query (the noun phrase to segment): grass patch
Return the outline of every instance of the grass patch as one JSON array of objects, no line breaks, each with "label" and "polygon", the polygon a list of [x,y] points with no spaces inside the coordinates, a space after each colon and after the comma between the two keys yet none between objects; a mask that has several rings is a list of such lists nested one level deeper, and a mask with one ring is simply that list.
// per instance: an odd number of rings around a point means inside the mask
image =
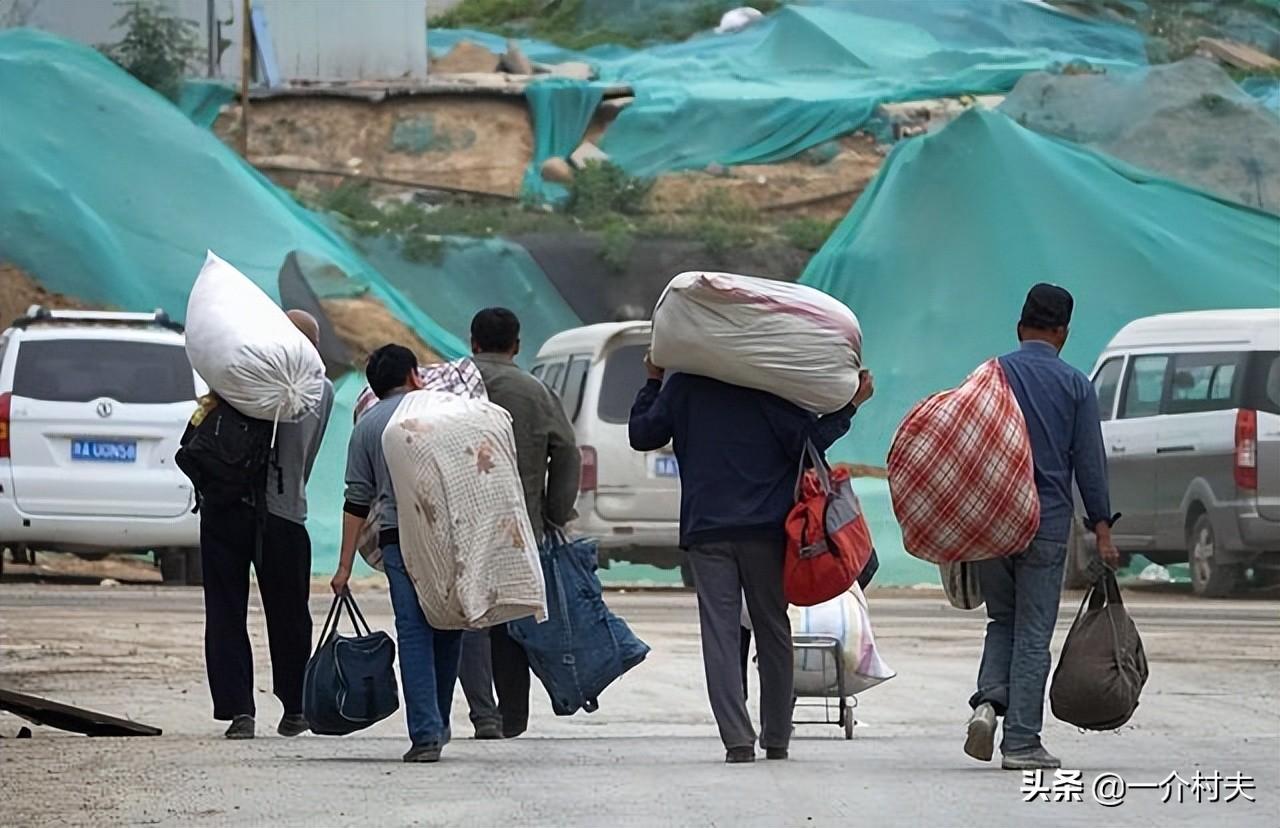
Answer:
[{"label": "grass patch", "polygon": [[598,233],[600,259],[609,267],[620,272],[628,266],[637,238],[670,238],[700,242],[713,257],[764,243],[788,244],[810,252],[820,248],[835,224],[806,218],[777,223],[735,198],[728,190],[719,187],[704,194],[692,211],[677,213],[650,213],[645,210],[652,182],[631,177],[612,164],[592,164],[577,173],[565,212],[553,212],[531,205],[460,199],[436,206],[425,206],[410,202],[375,203],[369,183],[348,181],[334,189],[309,199],[311,205],[335,214],[361,239],[392,238],[399,242],[402,255],[411,262],[440,264],[448,248],[444,236],[482,238],[540,233]]},{"label": "grass patch", "polygon": [[[741,5],[741,0],[704,0],[694,3],[674,2],[657,6],[641,17],[622,20],[584,20],[583,0],[464,0],[454,8],[431,19],[432,28],[467,28],[478,29],[510,37],[532,37],[553,43],[564,48],[581,51],[596,46],[610,44],[634,48],[657,43],[682,41],[698,33],[715,27],[724,12]],[[767,14],[781,8],[782,0],[757,0],[750,5]]]}]

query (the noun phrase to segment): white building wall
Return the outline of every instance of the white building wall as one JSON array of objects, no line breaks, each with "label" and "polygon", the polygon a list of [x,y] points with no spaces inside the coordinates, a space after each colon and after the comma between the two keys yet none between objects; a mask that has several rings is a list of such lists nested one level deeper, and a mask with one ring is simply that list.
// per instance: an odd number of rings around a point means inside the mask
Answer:
[{"label": "white building wall", "polygon": [[[352,81],[426,77],[427,68],[426,30],[427,10],[424,0],[255,0],[255,5],[265,12],[279,71],[284,81],[303,80]],[[114,42],[121,36],[113,27],[123,11],[110,0],[0,0],[0,26],[28,25],[91,45]],[[221,21],[221,37],[231,42],[222,53],[217,76],[238,82],[240,71],[241,14],[242,0],[167,0],[161,2],[196,25],[202,49],[208,41],[207,15],[211,4],[216,20]],[[200,61],[199,74],[205,74],[207,61]]]}]

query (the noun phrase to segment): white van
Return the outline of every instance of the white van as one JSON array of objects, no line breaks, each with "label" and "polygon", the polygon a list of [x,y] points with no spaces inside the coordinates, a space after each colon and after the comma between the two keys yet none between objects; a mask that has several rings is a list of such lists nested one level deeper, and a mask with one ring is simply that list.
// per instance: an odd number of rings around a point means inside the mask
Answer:
[{"label": "white van", "polygon": [[[1121,553],[1138,553],[1160,564],[1189,562],[1194,592],[1208,596],[1226,596],[1242,584],[1249,569],[1264,582],[1280,576],[1280,308],[1181,313],[1141,318],[1124,327],[1103,351],[1091,376],[1099,398],[1113,510],[1123,514],[1113,536]],[[1077,532],[1070,570],[1077,578],[1090,555],[1088,538]]]},{"label": "white van", "polygon": [[166,582],[200,583],[199,518],[193,513],[194,487],[172,461],[185,426],[206,387],[187,360],[182,329],[161,311],[147,314],[49,310],[35,306],[0,336],[0,547],[8,547],[15,557],[29,557],[37,550],[71,552],[91,559],[111,551],[155,553]]},{"label": "white van", "polygon": [[645,320],[591,325],[566,331],[549,338],[538,352],[532,372],[559,395],[574,429],[583,460],[581,491],[578,503],[579,518],[571,528],[575,533],[597,538],[601,567],[614,560],[655,565],[664,568],[680,567],[685,584],[691,583],[679,547],[679,484],[677,463],[670,447],[654,452],[635,452],[630,448],[627,425],[632,404],[647,379],[643,361],[651,339],[651,323]]}]

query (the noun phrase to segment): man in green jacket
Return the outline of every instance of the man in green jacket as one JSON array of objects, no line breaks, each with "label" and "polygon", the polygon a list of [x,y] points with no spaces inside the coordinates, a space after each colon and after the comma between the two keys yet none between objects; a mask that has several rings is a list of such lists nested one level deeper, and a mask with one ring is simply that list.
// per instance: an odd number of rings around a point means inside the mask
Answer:
[{"label": "man in green jacket", "polygon": [[[557,396],[542,383],[513,362],[520,349],[520,322],[513,312],[504,308],[488,308],[477,313],[471,324],[472,350],[490,400],[511,414],[519,470],[531,524],[540,542],[546,525],[563,527],[577,515],[574,509],[579,489],[580,457],[572,427]],[[515,738],[527,729],[530,682],[529,662],[521,646],[508,636],[505,624],[483,631],[464,634],[460,679],[467,697],[477,738]],[[496,684],[498,701],[495,707],[491,690]]]}]

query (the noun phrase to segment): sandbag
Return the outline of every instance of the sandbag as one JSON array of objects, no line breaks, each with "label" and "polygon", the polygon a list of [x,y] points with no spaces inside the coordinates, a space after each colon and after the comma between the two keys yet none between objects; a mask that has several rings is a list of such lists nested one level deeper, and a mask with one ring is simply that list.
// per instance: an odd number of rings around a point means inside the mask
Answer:
[{"label": "sandbag", "polygon": [[480,629],[531,615],[541,621],[546,615],[546,599],[538,548],[525,504],[509,412],[489,401],[435,391],[418,390],[406,395],[383,431],[382,443],[396,498],[400,544],[404,562],[427,620],[438,629]]},{"label": "sandbag", "polygon": [[1078,727],[1091,730],[1111,730],[1121,727],[1130,719],[1138,706],[1140,693],[1148,677],[1148,664],[1138,630],[1124,607],[1114,573],[1108,570],[1090,589],[1082,601],[1078,614],[1065,640],[1049,691],[1050,704],[1054,717]]},{"label": "sandbag", "polygon": [[894,512],[902,528],[904,549],[915,557],[938,564],[1009,556],[1025,550],[1039,529],[1040,514],[1031,447],[1024,417],[997,358],[980,365],[959,387],[930,396],[911,409],[897,429],[887,461],[888,480]]},{"label": "sandbag", "polygon": [[217,395],[248,417],[272,421],[293,422],[316,408],[322,398],[325,369],[317,349],[258,286],[210,250],[191,292],[187,310],[185,336],[187,354],[194,369]]},{"label": "sandbag", "polygon": [[[419,367],[417,371],[425,390],[434,390],[477,399],[487,399],[487,392],[478,368],[469,356],[458,360]],[[362,525],[357,538],[357,550],[368,565],[379,571],[384,570],[378,538],[382,504],[374,502]],[[358,422],[361,416],[379,400],[367,385],[358,396],[353,407],[353,421]]]},{"label": "sandbag", "polygon": [[944,592],[950,604],[957,609],[970,610],[983,606],[984,600],[981,590],[976,563],[969,561],[959,561],[954,563],[939,564],[940,574]]},{"label": "sandbag", "polygon": [[702,375],[731,384],[770,392],[818,414],[832,413],[848,404],[857,390],[862,342],[860,325],[852,310],[827,294],[802,285],[724,273],[685,272],[675,277],[664,290],[654,311],[651,360],[668,371]]},{"label": "sandbag", "polygon": [[[874,639],[865,596],[858,585],[854,584],[848,591],[826,602],[810,607],[789,607],[792,634],[829,635],[840,641],[840,651],[847,693],[858,694],[897,675],[880,657]],[[795,653],[794,688],[796,694],[804,696],[836,697],[838,690],[835,668],[826,652],[802,648]]]},{"label": "sandbag", "polygon": [[542,624],[528,617],[508,624],[508,634],[525,649],[532,670],[544,685],[556,715],[570,715],[580,709],[590,713],[599,708],[598,697],[606,687],[645,658],[650,648],[633,634],[625,622],[610,611],[603,599],[602,587],[597,575],[597,554],[595,541],[587,538],[569,542],[558,532],[548,532],[541,554],[541,563],[548,594],[548,615]]}]

